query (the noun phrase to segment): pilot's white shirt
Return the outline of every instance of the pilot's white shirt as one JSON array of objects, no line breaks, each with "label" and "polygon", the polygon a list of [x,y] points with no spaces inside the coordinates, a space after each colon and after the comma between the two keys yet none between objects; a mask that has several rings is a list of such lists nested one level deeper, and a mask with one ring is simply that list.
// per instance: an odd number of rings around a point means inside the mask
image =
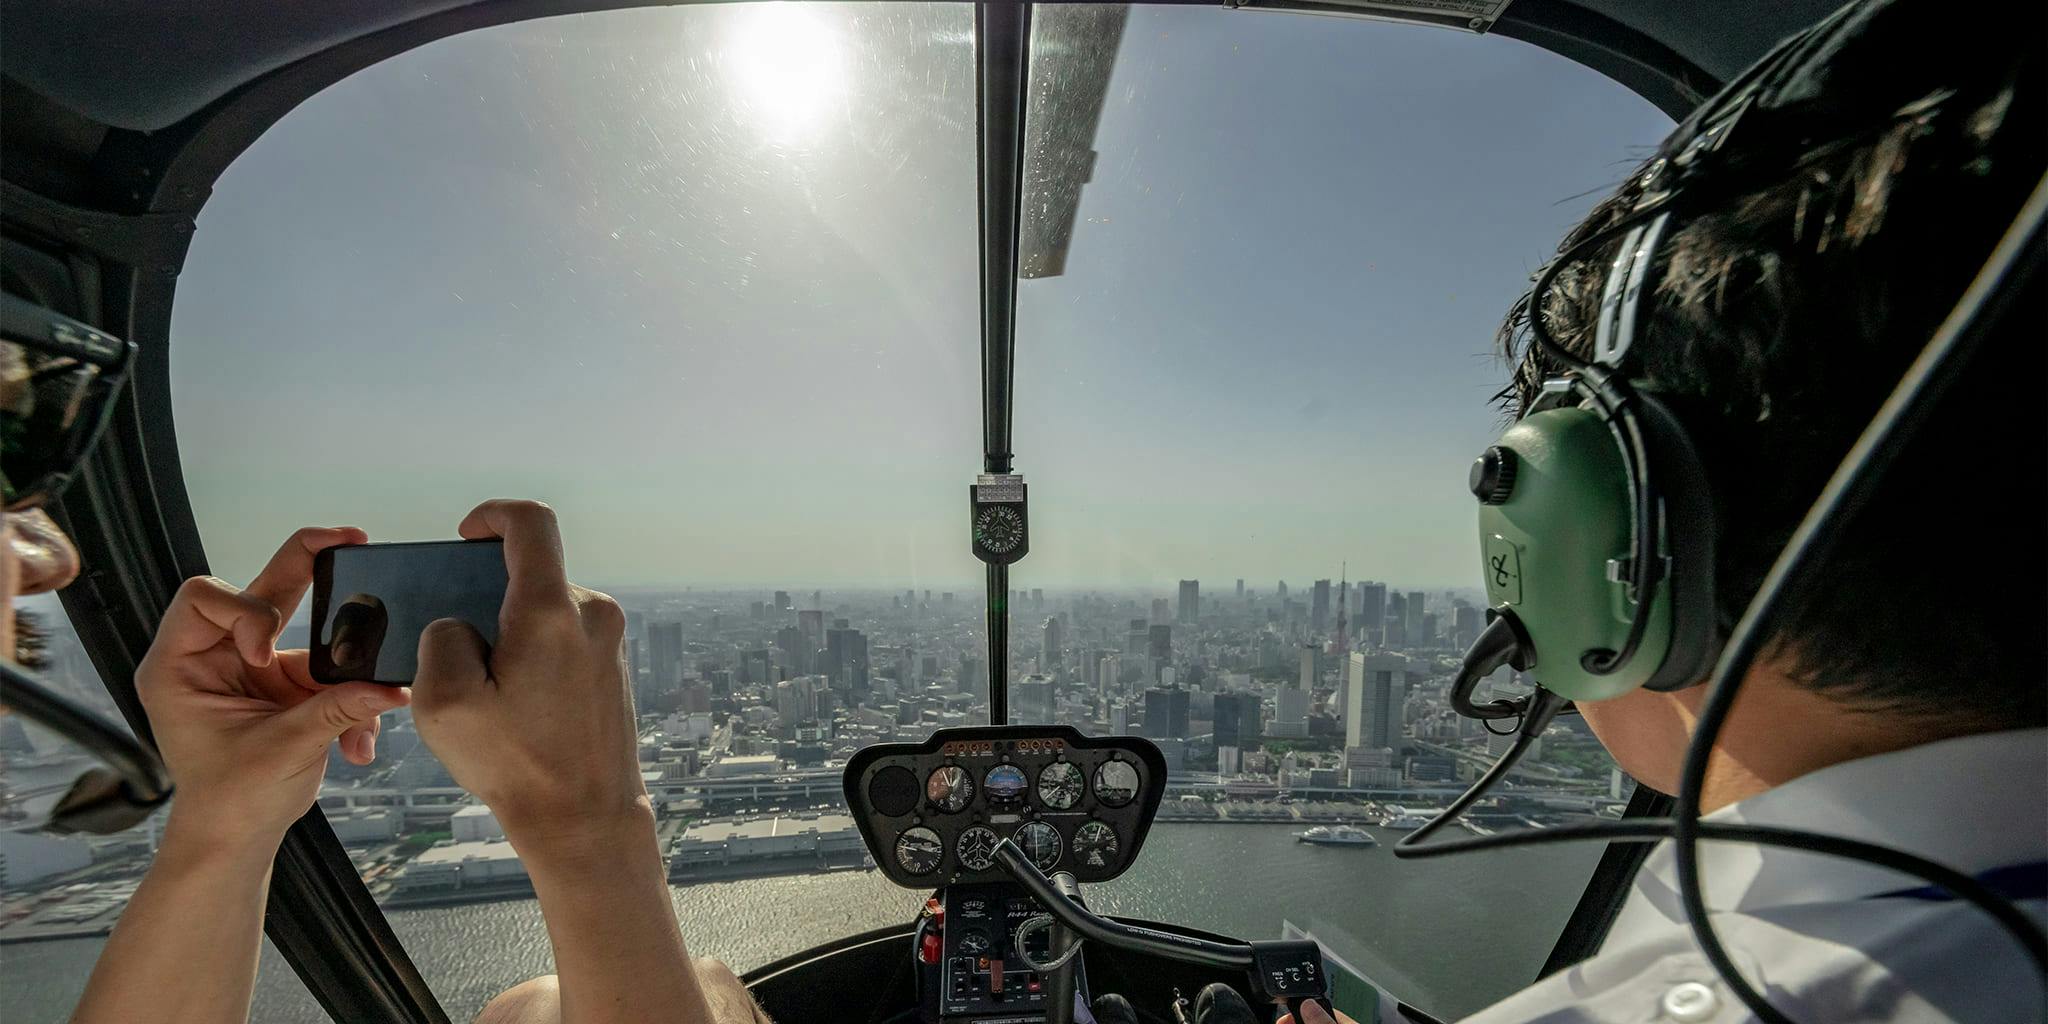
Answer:
[{"label": "pilot's white shirt", "polygon": [[[1851,860],[1723,842],[1701,844],[1702,875],[1717,934],[1750,981],[1797,1024],[1873,1021],[2039,1024],[2048,1018],[2041,978],[2014,940],[1985,914],[1961,900],[1936,898],[1925,881]],[[1792,827],[1888,845],[1977,876],[2048,860],[2048,729],[2029,729],[1957,738],[1830,766],[1713,813],[1708,820]],[[1754,1021],[1693,943],[1678,893],[1669,842],[1649,854],[1600,953],[1470,1017],[1464,1024],[1691,1024]],[[2039,921],[2048,911],[2038,897],[2019,904]]]}]

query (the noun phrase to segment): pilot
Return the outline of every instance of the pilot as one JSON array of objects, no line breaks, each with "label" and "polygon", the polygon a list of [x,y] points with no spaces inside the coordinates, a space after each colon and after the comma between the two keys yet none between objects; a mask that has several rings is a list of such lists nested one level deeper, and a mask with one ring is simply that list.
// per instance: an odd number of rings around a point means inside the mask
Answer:
[{"label": "pilot", "polygon": [[[1851,11],[1866,25],[1803,76],[1803,121],[1767,135],[1735,128],[1718,157],[1748,163],[1747,187],[1674,222],[1663,243],[1665,277],[1638,348],[1647,380],[1676,404],[1703,456],[1719,508],[1718,605],[1725,624],[1736,620],[1831,472],[1955,303],[2043,173],[2047,135],[2039,6],[2009,33],[1961,23],[1942,4],[1905,0]],[[2044,711],[2042,505],[2042,300],[2036,288],[2016,329],[1990,339],[1888,471],[1881,490],[1779,620],[1716,743],[1703,804],[1713,820],[1809,829],[1899,848],[1973,875],[2040,918],[2048,853],[2048,711]],[[1715,931],[1754,986],[1791,1021],[2042,1021],[2042,983],[2018,947],[1979,910],[1905,875],[1817,855],[1710,842],[1700,855]],[[1651,852],[1599,953],[1467,1019],[1468,1023],[1755,1020],[1707,963],[1687,928],[1667,842]],[[1562,269],[1553,290],[1518,303],[1499,333],[1514,373],[1500,396],[1510,416],[1527,408],[1545,380],[1566,372],[1523,341],[1537,309],[1564,347],[1588,359],[1613,245]],[[1579,704],[1587,723],[1625,772],[1652,789],[1674,793],[1702,687]],[[1621,218],[1637,199],[1639,173],[1568,235],[1562,250]],[[1881,101],[1876,128],[1844,138],[1840,132]]]}]

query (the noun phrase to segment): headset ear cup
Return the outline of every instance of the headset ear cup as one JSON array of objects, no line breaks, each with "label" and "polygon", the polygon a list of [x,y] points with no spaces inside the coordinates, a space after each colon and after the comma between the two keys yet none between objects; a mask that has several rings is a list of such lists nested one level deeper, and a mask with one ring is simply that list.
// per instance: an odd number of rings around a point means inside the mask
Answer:
[{"label": "headset ear cup", "polygon": [[1719,525],[1714,493],[1697,448],[1672,410],[1652,393],[1637,391],[1637,416],[1657,483],[1666,579],[1661,596],[1670,601],[1668,646],[1643,685],[1649,690],[1670,691],[1703,683],[1718,659],[1725,637],[1718,612],[1715,581]]}]

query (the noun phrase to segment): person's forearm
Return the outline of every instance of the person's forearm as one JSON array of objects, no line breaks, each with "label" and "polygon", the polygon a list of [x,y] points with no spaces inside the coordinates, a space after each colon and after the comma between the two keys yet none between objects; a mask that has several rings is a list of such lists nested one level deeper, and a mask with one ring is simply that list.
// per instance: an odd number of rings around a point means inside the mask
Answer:
[{"label": "person's forearm", "polygon": [[123,912],[96,965],[72,1020],[81,1023],[150,1021],[213,1023],[247,1020],[257,965],[269,877],[277,844],[223,839],[173,813],[152,866]]},{"label": "person's forearm", "polygon": [[572,837],[555,836],[522,844],[518,833],[507,827],[532,879],[550,935],[560,987],[563,1024],[594,1024],[671,1022],[706,1024],[709,1014],[674,916],[667,883],[667,867],[657,844],[652,810],[641,804]]}]

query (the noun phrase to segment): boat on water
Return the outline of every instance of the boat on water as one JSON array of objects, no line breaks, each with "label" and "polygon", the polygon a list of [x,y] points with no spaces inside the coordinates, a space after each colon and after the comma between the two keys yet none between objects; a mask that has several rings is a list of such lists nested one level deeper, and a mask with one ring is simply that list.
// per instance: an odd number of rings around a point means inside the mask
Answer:
[{"label": "boat on water", "polygon": [[1377,844],[1377,840],[1370,834],[1356,826],[1342,824],[1334,826],[1315,826],[1295,835],[1299,842],[1321,845],[1361,846],[1372,846]]}]

